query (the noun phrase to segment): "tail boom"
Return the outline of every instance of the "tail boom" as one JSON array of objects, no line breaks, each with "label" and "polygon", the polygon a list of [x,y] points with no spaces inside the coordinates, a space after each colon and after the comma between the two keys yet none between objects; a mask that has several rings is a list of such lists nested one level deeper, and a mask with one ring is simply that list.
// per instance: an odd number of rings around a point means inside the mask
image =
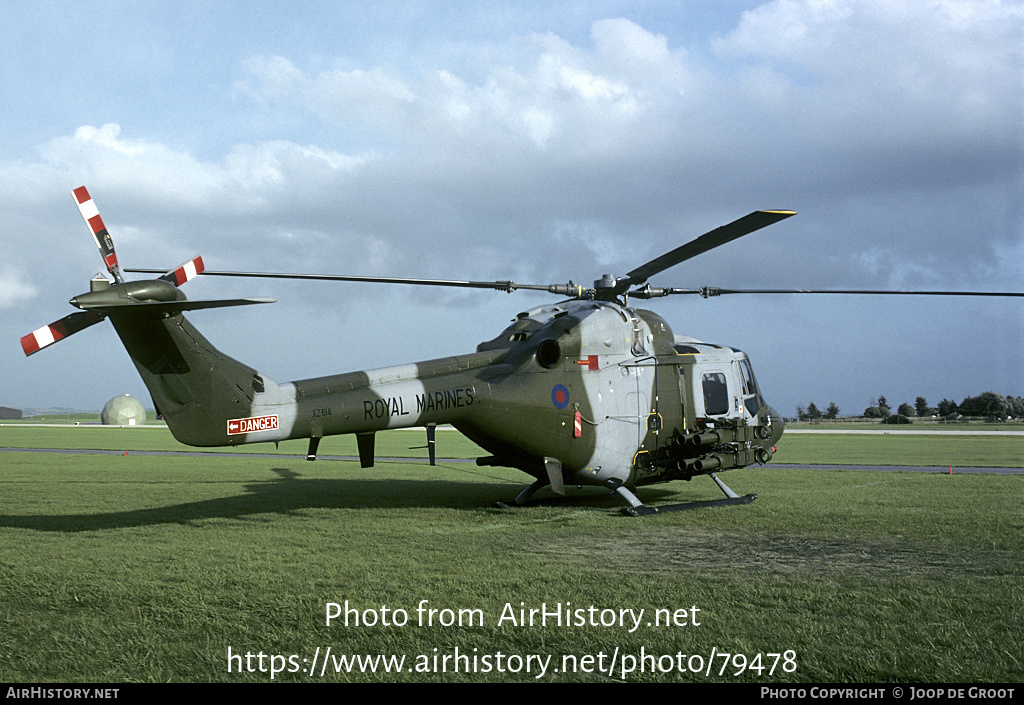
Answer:
[{"label": "tail boom", "polygon": [[481,368],[495,363],[504,352],[494,351],[406,365],[277,384],[254,369],[218,351],[181,313],[152,315],[153,307],[105,309],[152,397],[155,406],[178,441],[193,446],[225,446],[342,434],[370,434],[379,430],[458,422],[486,402],[487,387],[475,373]]}]

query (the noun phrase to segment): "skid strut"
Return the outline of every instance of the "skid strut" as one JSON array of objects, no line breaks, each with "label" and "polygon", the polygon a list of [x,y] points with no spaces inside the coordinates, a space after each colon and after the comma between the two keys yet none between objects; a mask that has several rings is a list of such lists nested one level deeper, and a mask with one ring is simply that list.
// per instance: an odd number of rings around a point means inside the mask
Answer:
[{"label": "skid strut", "polygon": [[540,489],[550,484],[548,480],[543,480],[539,479],[527,487],[515,498],[511,504],[506,502],[496,501],[493,504],[494,507],[504,509],[523,506],[530,497]]},{"label": "skid strut", "polygon": [[713,473],[708,473],[713,480],[726,495],[726,499],[684,503],[653,508],[644,506],[634,494],[624,487],[617,488],[616,492],[631,505],[621,511],[631,516],[643,516],[674,511],[682,511],[707,507],[735,505],[752,503],[758,496],[752,493],[741,497],[733,491]]}]

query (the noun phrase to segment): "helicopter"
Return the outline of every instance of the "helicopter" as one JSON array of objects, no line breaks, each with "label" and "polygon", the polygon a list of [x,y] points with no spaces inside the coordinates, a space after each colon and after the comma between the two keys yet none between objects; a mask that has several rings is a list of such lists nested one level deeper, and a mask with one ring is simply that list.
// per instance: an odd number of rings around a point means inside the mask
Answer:
[{"label": "helicopter", "polygon": [[[653,311],[633,307],[630,301],[689,294],[705,298],[727,294],[788,293],[1020,296],[1024,293],[988,292],[683,288],[652,288],[648,279],[686,260],[795,215],[789,210],[758,210],[711,231],[620,276],[605,274],[590,287],[574,284],[537,284],[316,274],[207,271],[199,255],[170,270],[128,269],[124,272],[159,274],[154,280],[125,281],[110,235],[85,186],[71,192],[112,279],[99,275],[91,281],[90,290],[69,300],[79,310],[20,339],[27,356],[109,318],[173,436],[186,445],[205,447],[309,439],[307,459],[315,460],[323,436],[355,434],[361,467],[374,466],[375,433],[391,429],[426,427],[430,462],[435,464],[435,428],[449,424],[490,454],[477,459],[478,465],[516,468],[535,479],[509,503],[495,502],[498,507],[523,506],[543,487],[563,496],[569,486],[598,486],[617,494],[625,503],[624,512],[634,517],[696,507],[750,503],[757,494],[737,495],[716,473],[770,462],[785,429],[784,418],[765,401],[746,352],[674,333],[666,320]],[[275,302],[269,298],[188,300],[179,287],[198,275],[366,282],[487,289],[510,292],[520,289],[546,291],[562,300],[521,312],[499,335],[478,345],[475,352],[408,364],[281,383],[217,350],[182,314],[187,311]],[[709,475],[726,498],[650,508],[637,497],[637,487]]]}]

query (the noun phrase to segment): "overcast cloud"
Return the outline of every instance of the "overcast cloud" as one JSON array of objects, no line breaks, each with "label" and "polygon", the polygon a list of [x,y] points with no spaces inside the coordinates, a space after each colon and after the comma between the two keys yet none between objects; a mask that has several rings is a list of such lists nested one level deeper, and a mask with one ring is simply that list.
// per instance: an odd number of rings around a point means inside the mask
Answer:
[{"label": "overcast cloud", "polygon": [[[0,66],[5,120],[0,127],[0,167],[5,253],[0,262],[1,406],[97,408],[118,392],[150,400],[108,324],[90,329],[26,360],[17,342],[21,335],[72,312],[67,303],[102,265],[68,191],[87,184],[113,236],[122,266],[171,267],[200,252],[209,268],[588,284],[605,272],[619,274],[753,209],[787,207],[800,215],[659,275],[658,286],[811,287],[1024,290],[1024,11],[1018,2],[782,1],[678,3],[313,3],[277,4],[96,2],[72,18],[62,3],[17,4],[5,10]],[[880,393],[896,404],[924,395],[930,403],[991,391],[1024,396],[1024,302],[1012,300],[781,296],[650,302],[681,333],[747,350],[772,405],[791,415],[797,404],[837,402],[843,414],[858,414]],[[518,312],[549,300],[540,294],[456,293],[403,287],[199,279],[186,285],[190,298],[273,295],[280,303],[248,309],[191,313],[190,318],[217,346],[280,381],[463,353],[495,335]]]}]

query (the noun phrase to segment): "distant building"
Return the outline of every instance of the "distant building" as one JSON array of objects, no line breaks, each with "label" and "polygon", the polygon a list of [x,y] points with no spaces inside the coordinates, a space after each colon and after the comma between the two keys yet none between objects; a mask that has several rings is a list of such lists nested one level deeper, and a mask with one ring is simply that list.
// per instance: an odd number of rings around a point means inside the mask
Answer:
[{"label": "distant building", "polygon": [[0,420],[17,420],[22,418],[22,410],[4,407],[0,407]]}]

